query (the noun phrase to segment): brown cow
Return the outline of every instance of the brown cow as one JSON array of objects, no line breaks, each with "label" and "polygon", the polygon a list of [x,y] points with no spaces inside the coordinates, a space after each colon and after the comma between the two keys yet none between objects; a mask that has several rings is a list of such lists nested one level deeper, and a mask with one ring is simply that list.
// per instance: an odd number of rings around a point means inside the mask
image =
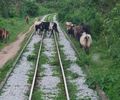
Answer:
[{"label": "brown cow", "polygon": [[79,40],[83,33],[84,32],[88,34],[91,34],[90,30],[90,26],[85,24],[82,24],[74,27],[74,34],[77,39],[78,40]]},{"label": "brown cow", "polygon": [[1,28],[0,31],[0,39],[3,40],[5,31],[3,31],[5,30]]},{"label": "brown cow", "polygon": [[3,40],[5,39],[6,41],[9,37],[9,32],[3,28],[3,30],[1,27],[0,32],[0,39]]},{"label": "brown cow", "polygon": [[77,38],[78,42],[79,40],[82,35],[83,31],[83,27],[79,25],[77,26],[75,26],[74,29],[74,34],[75,38]]}]

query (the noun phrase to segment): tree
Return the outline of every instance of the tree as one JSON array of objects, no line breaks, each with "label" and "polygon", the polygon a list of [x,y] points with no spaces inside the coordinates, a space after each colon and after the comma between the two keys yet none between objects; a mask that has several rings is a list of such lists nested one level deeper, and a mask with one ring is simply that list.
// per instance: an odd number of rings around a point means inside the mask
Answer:
[{"label": "tree", "polygon": [[26,13],[31,16],[35,16],[38,15],[38,11],[39,9],[38,5],[34,2],[33,1],[29,2],[28,1],[24,4],[26,5],[26,10],[27,8]]}]

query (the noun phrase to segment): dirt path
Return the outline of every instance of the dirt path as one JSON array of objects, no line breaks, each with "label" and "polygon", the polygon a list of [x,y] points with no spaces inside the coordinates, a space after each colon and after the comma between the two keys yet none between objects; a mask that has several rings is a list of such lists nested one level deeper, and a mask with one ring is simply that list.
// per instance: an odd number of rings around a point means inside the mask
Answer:
[{"label": "dirt path", "polygon": [[17,40],[5,47],[0,51],[0,69],[4,66],[7,61],[11,59],[16,55],[20,48],[22,43],[24,40],[26,36],[26,34],[28,34],[32,29],[34,25],[35,24],[33,24],[26,33],[18,35],[18,36]]}]

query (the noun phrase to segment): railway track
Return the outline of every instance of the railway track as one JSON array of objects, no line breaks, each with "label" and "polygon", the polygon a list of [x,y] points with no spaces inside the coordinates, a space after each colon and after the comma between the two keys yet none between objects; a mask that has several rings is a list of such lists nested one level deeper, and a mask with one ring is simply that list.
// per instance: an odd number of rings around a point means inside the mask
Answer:
[{"label": "railway track", "polygon": [[33,89],[34,89],[36,79],[37,75],[38,68],[40,57],[41,52],[43,43],[44,33],[42,35],[42,39],[39,46],[39,49],[37,58],[36,65],[35,69],[32,83],[29,96],[29,100],[32,100]]},{"label": "railway track", "polygon": [[[24,96],[27,91],[29,90],[27,85],[27,89],[26,87],[28,78],[25,82],[19,84],[19,82],[24,80],[24,79],[26,76],[27,72],[31,70],[32,69],[29,69],[31,65],[29,61],[28,63],[27,61],[27,56],[31,54],[33,51],[33,49],[29,49],[31,50],[29,53],[25,52],[25,51],[27,47],[30,48],[32,48],[27,45],[30,45],[30,46],[39,42],[35,40],[34,43],[29,44],[34,35],[34,38],[34,39],[38,37],[33,34],[35,33],[32,33],[24,46],[18,56],[14,63],[12,68],[5,79],[1,86],[0,91],[1,89],[1,94],[0,99],[3,100],[9,100],[7,99],[14,100],[23,100],[23,98],[26,99],[32,100],[33,90],[34,92],[35,83],[37,79],[38,68],[40,59],[41,52],[44,38],[44,32],[42,35],[41,40],[39,46],[39,51],[38,51],[36,63],[34,73],[32,82],[29,95],[28,97],[26,96]],[[57,52],[60,65],[61,72],[62,76],[61,74],[63,80],[64,88],[65,92],[64,92],[66,96],[66,100],[70,100],[67,86],[65,75],[62,63],[60,54],[57,40],[55,33],[54,34],[54,39],[55,43],[56,47],[55,45],[57,51],[55,52]],[[28,69],[26,69],[26,71],[23,70],[24,67],[26,67],[29,62],[29,65],[30,64]],[[25,71],[22,73],[19,71]],[[25,64],[25,66],[23,63],[24,60]],[[16,78],[17,78],[19,81],[17,81]],[[22,76],[21,77],[19,76],[22,75]],[[26,86],[21,86],[24,85]],[[26,92],[22,92],[25,91],[26,91]],[[24,57],[25,55],[26,57]],[[21,66],[22,68],[20,68]],[[24,74],[23,76],[22,74]],[[21,78],[20,79],[20,80],[18,79]],[[21,87],[21,91],[20,89]],[[18,90],[20,91],[17,91]]]},{"label": "railway track", "polygon": [[[58,39],[55,33],[54,33],[54,41],[55,41],[55,46],[57,51],[56,52],[57,52],[58,58],[59,59],[59,66],[61,71],[62,80],[64,85],[65,100],[70,100],[70,99],[72,100],[69,93],[69,90],[68,90],[68,85],[67,85],[67,82],[70,82],[68,80],[66,80],[66,75],[65,75],[65,71],[64,71],[63,64],[62,64],[61,55],[60,55],[60,48],[59,47],[60,47],[58,43]],[[43,77],[40,77],[40,79],[37,79],[37,77],[36,77],[39,73],[36,73],[36,72],[38,72],[38,71],[35,71],[35,75],[34,75],[35,77],[34,77],[33,85],[32,85],[33,87],[31,88],[32,90],[31,94],[30,93],[29,100],[34,100],[32,99],[33,93],[35,89],[34,88],[35,88],[35,83],[39,81],[41,82],[42,79],[43,79]],[[91,90],[89,89],[86,91],[86,93],[85,93],[85,97],[87,94],[86,94],[87,93],[90,92],[90,93],[94,91]],[[47,95],[48,92],[47,93],[43,93],[44,95],[46,95],[44,98],[41,99],[41,100],[47,100],[47,98],[45,98],[45,97],[49,95]],[[44,82],[46,82],[46,83],[40,84],[40,87],[44,84],[46,84],[47,83],[47,85],[52,84],[49,82],[48,83],[45,81]],[[96,99],[97,97],[93,97],[94,99],[93,100],[98,100],[98,99]],[[37,67],[41,61],[41,60],[37,60],[40,61],[39,63],[37,63]],[[43,88],[42,89],[47,88],[43,86]],[[38,59],[40,58],[40,56],[38,56]],[[90,96],[92,96],[92,94],[89,94]],[[85,76],[82,73],[81,75]],[[50,67],[50,66],[47,66],[47,67]],[[47,81],[50,81],[49,79]],[[84,82],[82,84],[84,84]],[[87,88],[86,86],[85,88]],[[77,97],[75,99],[77,99]],[[54,100],[53,98],[52,100]],[[76,49],[73,49],[76,50]],[[50,85],[49,88],[50,88]],[[61,99],[64,100],[64,99]],[[72,44],[74,46],[74,45]],[[84,85],[83,86],[84,87]],[[71,88],[69,87],[69,88]],[[81,95],[81,93],[80,94]],[[72,42],[71,42],[72,43]],[[40,46],[41,47],[41,46]],[[75,47],[74,47],[75,48]],[[41,66],[40,66],[41,67]],[[37,68],[38,69],[38,68]],[[80,69],[79,69],[80,70]],[[47,72],[47,71],[46,71]],[[49,72],[48,72],[49,73]],[[44,76],[44,75],[43,75]],[[81,77],[81,76],[80,76]],[[38,87],[37,87],[38,88]],[[48,88],[48,87],[47,87]],[[55,87],[54,87],[55,88]],[[46,90],[45,90],[46,91]],[[52,90],[51,90],[52,91]],[[84,94],[84,93],[83,93]],[[51,98],[50,98],[51,99]]]},{"label": "railway track", "polygon": [[69,100],[70,100],[68,89],[66,78],[63,66],[60,54],[60,52],[57,39],[55,32],[54,34],[55,42],[56,46],[59,59],[61,70],[64,83],[65,89],[66,99]]},{"label": "railway track", "polygon": [[[63,81],[62,84],[63,82],[65,96],[65,100],[70,100],[68,89],[66,79],[65,72],[64,71],[62,62],[60,53],[58,44],[57,37],[54,31],[53,37],[54,39],[53,38],[56,49],[55,50],[57,51],[55,51],[57,54],[59,61],[59,68],[57,69],[60,69],[60,74],[61,72],[62,79],[59,80]],[[37,86],[35,86],[37,81],[40,81],[42,80],[40,80],[39,80],[37,75],[39,74],[38,68],[39,69],[38,67],[39,67],[40,64],[39,63],[41,62],[41,58],[40,54],[41,56],[41,51],[43,46],[43,42],[45,38],[46,39],[43,35],[42,37],[42,40],[39,47],[39,51],[37,59],[36,66],[34,73],[34,75],[32,83],[30,92],[29,96],[29,100],[34,100],[32,99],[33,93],[35,89],[33,89]],[[42,66],[41,64],[40,68],[41,66]],[[42,79],[42,77],[40,78]]]}]

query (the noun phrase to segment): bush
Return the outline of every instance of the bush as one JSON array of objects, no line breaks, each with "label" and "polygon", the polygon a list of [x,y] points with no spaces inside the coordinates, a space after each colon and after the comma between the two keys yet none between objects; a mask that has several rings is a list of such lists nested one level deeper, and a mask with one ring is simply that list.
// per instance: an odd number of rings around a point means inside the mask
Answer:
[{"label": "bush", "polygon": [[27,8],[26,12],[28,15],[33,16],[37,16],[38,14],[39,9],[38,5],[34,2],[27,2],[25,3],[26,7],[26,10]]}]

